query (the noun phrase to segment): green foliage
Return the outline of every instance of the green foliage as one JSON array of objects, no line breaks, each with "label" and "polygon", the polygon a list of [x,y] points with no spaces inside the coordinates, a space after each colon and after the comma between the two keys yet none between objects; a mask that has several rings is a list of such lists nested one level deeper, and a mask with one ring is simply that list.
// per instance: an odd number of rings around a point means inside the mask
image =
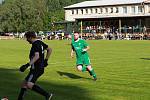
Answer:
[{"label": "green foliage", "polygon": [[[42,2],[42,0],[38,1],[40,0],[30,1],[32,0],[13,0],[15,1],[4,3],[6,4],[2,5],[2,10],[0,11],[1,17],[0,16],[1,23],[0,24],[2,25],[1,30],[5,31],[6,32],[12,31],[15,32],[20,32],[30,30],[38,31],[43,29],[44,27],[43,22],[45,17],[44,17],[46,13],[45,9],[45,5],[43,4],[46,4]],[[40,4],[42,5],[39,5]]]},{"label": "green foliage", "polygon": [[[83,1],[85,0],[5,0],[5,3],[1,5],[0,6],[0,31],[9,32],[22,32],[31,30],[33,31],[48,30],[53,30],[52,23],[65,20],[64,19],[64,11],[63,7],[79,2]],[[56,29],[63,28],[61,25],[60,27],[56,27]]]}]

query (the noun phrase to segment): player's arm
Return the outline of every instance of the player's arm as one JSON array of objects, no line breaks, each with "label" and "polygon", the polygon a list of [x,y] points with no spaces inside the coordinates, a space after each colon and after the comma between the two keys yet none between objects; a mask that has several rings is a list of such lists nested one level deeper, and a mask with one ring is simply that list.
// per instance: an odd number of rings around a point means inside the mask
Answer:
[{"label": "player's arm", "polygon": [[47,53],[46,51],[46,56],[44,62],[44,67],[48,66],[48,60],[52,52],[52,49],[48,47],[46,49]]},{"label": "player's arm", "polygon": [[48,60],[52,52],[52,49],[48,47],[48,45],[43,42],[42,41],[42,45],[44,49],[45,51],[46,49],[46,55],[44,61],[44,67],[48,66]]},{"label": "player's arm", "polygon": [[83,50],[83,52],[88,51],[90,48],[88,44],[87,45],[86,41],[82,42],[84,43],[84,47],[85,47]]},{"label": "player's arm", "polygon": [[35,52],[35,54],[33,58],[31,59],[29,63],[23,65],[18,69],[22,72],[24,72],[28,67],[36,62],[39,58],[39,52]]},{"label": "player's arm", "polygon": [[71,52],[71,56],[73,59],[74,55],[74,50],[72,48]]},{"label": "player's arm", "polygon": [[47,59],[48,60],[52,52],[52,49],[48,47],[46,50],[47,51],[45,59]]},{"label": "player's arm", "polygon": [[88,46],[87,46],[83,49],[83,51],[87,51],[91,48]]},{"label": "player's arm", "polygon": [[73,59],[74,56],[74,50],[75,50],[72,44],[71,45],[71,53],[70,54]]},{"label": "player's arm", "polygon": [[35,63],[39,58],[39,52],[35,52],[34,57],[30,60],[29,64],[31,65]]},{"label": "player's arm", "polygon": [[73,41],[70,42],[74,43],[74,34],[72,32],[71,36],[71,40]]}]

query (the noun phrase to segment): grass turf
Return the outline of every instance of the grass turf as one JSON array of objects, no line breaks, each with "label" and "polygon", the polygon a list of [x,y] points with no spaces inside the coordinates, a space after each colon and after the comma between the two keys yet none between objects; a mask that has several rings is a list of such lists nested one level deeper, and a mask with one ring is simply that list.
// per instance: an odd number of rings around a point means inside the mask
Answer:
[{"label": "grass turf", "polygon": [[[52,54],[49,60],[49,66],[46,68],[45,73],[38,81],[37,84],[44,88],[48,91],[54,93],[54,96],[53,100],[150,100],[150,77],[150,46],[149,48],[150,42],[148,41],[100,41],[92,40],[88,42],[91,48],[89,52],[93,68],[97,74],[98,79],[95,83],[87,72],[83,73],[76,70],[75,65],[75,58],[73,59],[70,58],[70,41],[45,41],[53,50]],[[30,45],[26,41],[22,40],[0,40],[0,99],[4,96],[8,96],[9,100],[16,100],[19,92],[21,82],[27,74],[28,70],[24,73],[20,73],[18,70],[19,66],[27,62],[28,62],[28,56]],[[25,97],[25,100],[44,100],[43,97],[31,91],[28,91]]]}]

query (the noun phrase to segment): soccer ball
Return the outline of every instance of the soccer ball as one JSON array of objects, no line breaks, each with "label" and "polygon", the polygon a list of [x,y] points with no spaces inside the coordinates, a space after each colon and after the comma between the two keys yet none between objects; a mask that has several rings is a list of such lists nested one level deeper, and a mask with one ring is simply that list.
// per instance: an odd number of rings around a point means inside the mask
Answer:
[{"label": "soccer ball", "polygon": [[5,97],[0,100],[9,100],[7,99],[9,98]]}]

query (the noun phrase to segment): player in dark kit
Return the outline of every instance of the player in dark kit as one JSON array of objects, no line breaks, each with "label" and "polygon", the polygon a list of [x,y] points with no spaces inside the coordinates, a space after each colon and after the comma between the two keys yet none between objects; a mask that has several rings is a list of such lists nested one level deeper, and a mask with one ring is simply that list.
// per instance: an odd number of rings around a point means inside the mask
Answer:
[{"label": "player in dark kit", "polygon": [[[31,45],[32,43],[32,45],[29,56],[30,61],[26,64],[22,65],[19,70],[22,72],[24,72],[30,65],[30,71],[27,76],[23,82],[20,93],[19,92],[18,100],[23,100],[24,95],[27,89],[30,89],[42,95],[47,99],[45,100],[49,100],[51,99],[53,94],[52,93],[50,94],[48,93],[43,89],[39,86],[34,83],[37,81],[37,80],[44,72],[45,67],[48,65],[48,60],[51,54],[52,50],[52,49],[48,47],[48,45],[37,39],[36,38],[36,34],[33,32],[28,32],[26,33],[25,34],[26,39]],[[47,51],[46,54],[46,56],[44,56],[44,52],[45,50]]]}]

